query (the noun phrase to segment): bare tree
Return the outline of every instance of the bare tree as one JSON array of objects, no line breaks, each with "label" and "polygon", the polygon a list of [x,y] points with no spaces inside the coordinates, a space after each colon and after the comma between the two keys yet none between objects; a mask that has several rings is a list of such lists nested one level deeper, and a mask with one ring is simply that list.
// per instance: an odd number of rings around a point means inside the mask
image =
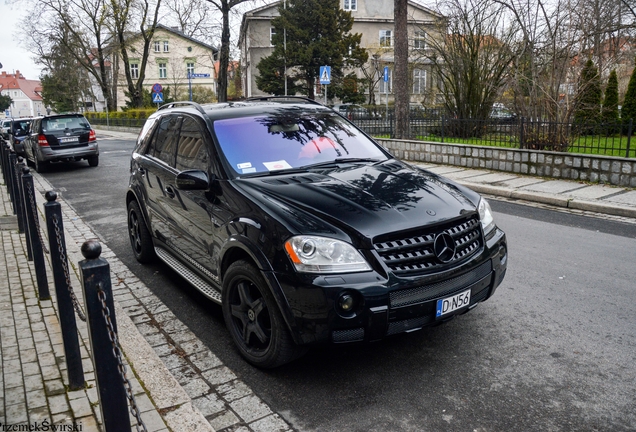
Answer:
[{"label": "bare tree", "polygon": [[[34,3],[27,20],[32,26],[23,27],[25,37],[28,41],[27,45],[43,62],[54,43],[61,43],[69,54],[73,56],[78,65],[91,75],[99,87],[110,110],[116,109],[116,97],[108,65],[111,53],[109,48],[112,41],[108,28],[109,11],[106,0],[42,0]],[[39,31],[30,31],[36,27]]]},{"label": "bare tree", "polygon": [[441,38],[430,38],[429,43],[431,50],[429,55],[437,74],[444,100],[445,107],[449,114],[460,119],[488,119],[494,103],[501,94],[511,72],[511,66],[518,56],[516,49],[516,32],[518,27],[510,25],[506,20],[504,8],[490,1],[468,0],[448,0],[440,5],[441,13],[446,15],[446,33],[440,29]]},{"label": "bare tree", "polygon": [[[112,30],[115,36],[118,50],[122,60],[127,87],[127,94],[133,107],[143,107],[143,86],[151,43],[158,21],[161,0],[157,0],[152,4],[147,0],[110,0],[110,4],[113,21]],[[138,72],[138,77],[133,77],[131,73],[129,52],[133,38],[142,38],[142,44],[141,59]]]},{"label": "bare tree", "polygon": [[210,11],[208,3],[197,0],[164,0],[164,6],[167,11],[163,18],[166,22],[175,23],[181,32],[188,36],[207,43],[211,45],[214,39],[212,35],[218,33],[221,29],[216,17]]},{"label": "bare tree", "polygon": [[218,86],[217,96],[219,102],[227,102],[227,85],[228,87],[227,73],[229,64],[230,42],[230,11],[236,6],[249,0],[206,0],[215,6],[221,13],[222,17],[221,38],[221,42],[219,60],[219,73],[217,78]]}]

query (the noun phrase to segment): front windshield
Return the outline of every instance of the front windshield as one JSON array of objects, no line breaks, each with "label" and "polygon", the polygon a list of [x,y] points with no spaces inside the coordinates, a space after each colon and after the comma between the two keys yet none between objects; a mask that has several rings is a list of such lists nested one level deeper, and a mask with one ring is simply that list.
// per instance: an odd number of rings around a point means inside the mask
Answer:
[{"label": "front windshield", "polygon": [[339,116],[330,112],[307,112],[292,108],[285,108],[273,113],[254,116],[220,120],[214,121],[214,129],[223,153],[235,173],[240,175],[306,167],[318,163],[323,163],[340,159],[361,159],[384,160],[388,158],[377,145]]}]

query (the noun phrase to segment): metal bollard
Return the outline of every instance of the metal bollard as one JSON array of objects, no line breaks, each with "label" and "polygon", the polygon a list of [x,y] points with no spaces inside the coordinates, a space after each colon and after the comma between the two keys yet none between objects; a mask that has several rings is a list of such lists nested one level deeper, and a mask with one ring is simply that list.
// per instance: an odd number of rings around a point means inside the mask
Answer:
[{"label": "metal bollard", "polygon": [[25,194],[23,195],[25,206],[24,205],[26,225],[29,228],[25,230],[27,233],[27,243],[31,243],[31,248],[35,269],[38,288],[38,296],[40,300],[50,299],[44,254],[42,241],[39,235],[39,220],[37,212],[33,190],[33,178],[28,167],[22,167],[22,183]]},{"label": "metal bollard", "polygon": [[22,216],[18,210],[18,206],[16,205],[17,185],[15,178],[15,166],[17,157],[13,151],[9,151],[8,166],[8,181],[7,186],[9,189],[10,197],[12,201],[13,207],[13,211],[18,217],[18,222],[19,232],[22,233],[23,231]]},{"label": "metal bollard", "polygon": [[8,185],[7,178],[7,159],[8,155],[7,151],[8,147],[4,141],[0,138],[0,152],[1,164],[3,176],[3,178],[5,185]]},{"label": "metal bollard", "polygon": [[124,431],[130,432],[130,422],[128,414],[127,391],[124,384],[126,379],[123,373],[124,369],[117,338],[117,330],[110,277],[110,267],[107,261],[101,258],[101,244],[96,241],[86,241],[81,248],[81,252],[86,259],[79,263],[81,277],[84,290],[84,300],[87,313],[93,357],[101,407],[103,416],[105,432]]},{"label": "metal bollard", "polygon": [[52,268],[59,312],[61,328],[69,379],[69,387],[73,390],[84,388],[85,384],[75,314],[75,308],[79,308],[78,302],[72,290],[66,255],[66,249],[63,231],[61,208],[60,204],[56,202],[57,194],[51,190],[45,193],[46,202],[45,207],[45,213],[46,217]]},{"label": "metal bollard", "polygon": [[33,245],[31,237],[34,233],[29,229],[29,225],[27,213],[27,199],[22,179],[23,173],[23,169],[27,168],[21,156],[18,156],[15,166],[15,175],[17,187],[16,188],[17,193],[16,200],[16,208],[18,215],[22,214],[23,231],[26,237],[27,253],[28,261],[33,261]]}]

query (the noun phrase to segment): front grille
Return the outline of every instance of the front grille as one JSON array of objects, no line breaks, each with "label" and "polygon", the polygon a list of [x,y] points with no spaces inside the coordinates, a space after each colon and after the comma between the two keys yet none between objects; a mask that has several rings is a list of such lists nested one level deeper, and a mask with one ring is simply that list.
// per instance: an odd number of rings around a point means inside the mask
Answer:
[{"label": "front grille", "polygon": [[440,282],[402,290],[394,291],[389,294],[391,308],[406,306],[423,302],[436,298],[443,297],[479,281],[491,273],[491,260],[488,261],[460,276]]},{"label": "front grille", "polygon": [[434,315],[429,315],[431,316],[426,316],[415,318],[399,321],[389,323],[387,331],[387,336],[396,334],[420,328],[434,321]]},{"label": "front grille", "polygon": [[[374,242],[374,247],[381,259],[394,274],[405,276],[424,274],[451,267],[472,256],[484,246],[478,217],[474,215],[471,217],[453,221],[449,223],[432,227],[423,227],[415,231],[395,235],[383,236]],[[434,240],[440,233],[447,233],[454,239],[456,250],[451,262],[443,263],[434,255]]]}]

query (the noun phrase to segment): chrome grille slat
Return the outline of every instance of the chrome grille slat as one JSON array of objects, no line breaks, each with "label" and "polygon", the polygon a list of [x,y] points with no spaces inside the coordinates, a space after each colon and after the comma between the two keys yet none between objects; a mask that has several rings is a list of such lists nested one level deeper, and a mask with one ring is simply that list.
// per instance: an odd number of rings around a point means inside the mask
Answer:
[{"label": "chrome grille slat", "polygon": [[[460,261],[468,258],[477,252],[483,244],[479,219],[475,214],[469,218],[452,221],[448,223],[430,228],[423,227],[418,231],[413,231],[409,233],[395,234],[393,238],[384,236],[378,241],[374,242],[374,247],[384,264],[393,272],[400,275],[422,274],[451,266]],[[441,233],[448,233],[455,242],[456,248],[455,255],[451,261],[445,264],[437,260],[434,251],[434,239]]]}]

